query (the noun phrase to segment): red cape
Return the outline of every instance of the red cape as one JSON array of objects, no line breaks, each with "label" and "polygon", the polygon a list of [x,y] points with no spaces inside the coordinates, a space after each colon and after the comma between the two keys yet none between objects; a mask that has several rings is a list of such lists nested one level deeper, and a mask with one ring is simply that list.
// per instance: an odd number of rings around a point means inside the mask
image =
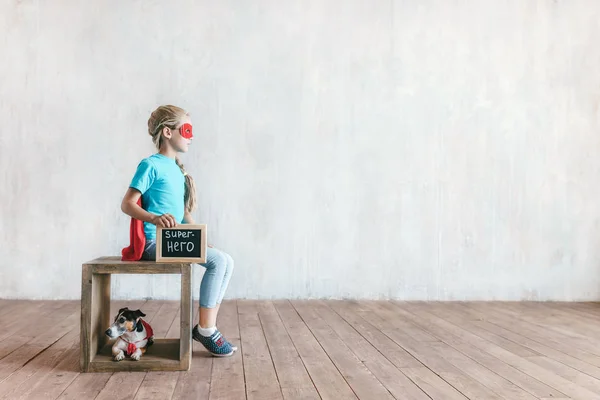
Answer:
[{"label": "red cape", "polygon": [[[130,245],[122,249],[122,261],[139,261],[142,257],[143,252],[145,248],[146,242],[146,238],[144,232],[144,225],[143,221],[138,220],[134,218],[131,218],[130,227]],[[141,208],[141,196],[137,203]]]},{"label": "red cape", "polygon": [[[146,330],[146,336],[145,338],[135,342],[129,342],[125,339],[123,337],[123,339],[127,344],[128,342],[127,351],[127,355],[130,356],[137,350],[137,343],[142,341],[147,340],[153,337],[153,331],[151,327],[147,322],[142,319],[141,321]],[[147,349],[148,345],[146,345]]]}]

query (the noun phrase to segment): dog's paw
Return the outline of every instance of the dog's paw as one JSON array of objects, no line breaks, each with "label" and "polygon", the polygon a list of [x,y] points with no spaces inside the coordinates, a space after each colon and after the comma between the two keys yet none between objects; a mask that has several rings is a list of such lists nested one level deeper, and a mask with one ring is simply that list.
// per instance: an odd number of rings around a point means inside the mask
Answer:
[{"label": "dog's paw", "polygon": [[118,353],[118,354],[114,356],[114,360],[116,361],[120,361],[124,359],[125,357],[123,352],[122,352]]},{"label": "dog's paw", "polygon": [[139,361],[141,357],[141,354],[140,354],[136,352],[137,353],[132,354],[131,357],[132,360]]}]

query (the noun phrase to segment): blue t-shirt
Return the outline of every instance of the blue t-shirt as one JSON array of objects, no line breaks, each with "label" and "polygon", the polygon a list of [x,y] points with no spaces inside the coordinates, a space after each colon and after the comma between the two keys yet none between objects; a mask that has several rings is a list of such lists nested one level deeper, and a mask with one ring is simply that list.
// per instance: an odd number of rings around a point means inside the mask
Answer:
[{"label": "blue t-shirt", "polygon": [[[135,174],[131,182],[130,187],[136,189],[142,193],[142,205],[145,210],[151,213],[158,215],[168,213],[174,216],[175,220],[183,224],[184,210],[185,178],[175,160],[161,154],[157,153],[142,160],[139,164]],[[147,240],[156,240],[156,225],[144,221],[144,232]]]}]

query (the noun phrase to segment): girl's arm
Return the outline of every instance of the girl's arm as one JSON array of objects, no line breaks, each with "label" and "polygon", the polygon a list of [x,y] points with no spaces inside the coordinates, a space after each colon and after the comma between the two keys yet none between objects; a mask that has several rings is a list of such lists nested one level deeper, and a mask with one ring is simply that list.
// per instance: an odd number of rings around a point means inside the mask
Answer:
[{"label": "girl's arm", "polygon": [[141,221],[148,222],[161,227],[174,227],[177,225],[174,217],[170,214],[164,214],[161,216],[147,212],[137,204],[137,202],[141,196],[141,193],[137,190],[129,187],[122,201],[121,208],[123,212],[131,217]]},{"label": "girl's arm", "polygon": [[195,224],[195,222],[190,212],[186,209],[184,213],[184,219],[183,217],[184,223],[189,224]]}]

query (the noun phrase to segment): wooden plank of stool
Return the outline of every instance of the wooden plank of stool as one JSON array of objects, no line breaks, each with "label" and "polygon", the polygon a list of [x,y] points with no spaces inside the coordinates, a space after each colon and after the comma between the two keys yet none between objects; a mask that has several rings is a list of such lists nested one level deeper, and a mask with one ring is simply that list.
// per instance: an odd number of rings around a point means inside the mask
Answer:
[{"label": "wooden plank of stool", "polygon": [[81,370],[89,371],[89,365],[98,351],[106,342],[106,337],[103,333],[106,327],[110,325],[110,288],[111,276],[108,274],[93,274],[94,266],[85,263],[82,268],[81,322],[80,347],[81,347],[80,362]]},{"label": "wooden plank of stool", "polygon": [[95,328],[97,340],[95,344],[94,351],[96,352],[106,344],[108,338],[104,333],[107,328],[106,327],[110,325],[110,309],[111,275],[94,275],[92,279],[95,280],[96,288],[94,295],[92,307],[96,310],[93,314],[93,322],[97,324]]},{"label": "wooden plank of stool", "polygon": [[94,275],[95,274],[180,274],[182,263],[174,264],[159,264],[137,263],[133,263],[131,264],[109,265],[108,264],[102,265],[92,265]]},{"label": "wooden plank of stool", "polygon": [[191,274],[191,264],[181,264],[181,295],[180,318],[180,367],[184,370],[189,370],[191,366],[191,356],[192,344],[191,340],[192,308],[192,302],[191,285],[192,281]]},{"label": "wooden plank of stool", "polygon": [[91,308],[92,300],[92,265],[83,265],[82,270],[81,308],[80,337],[80,366],[81,370],[87,372],[93,355],[91,350],[92,326]]},{"label": "wooden plank of stool", "polygon": [[96,274],[181,274],[181,265],[192,265],[189,263],[176,262],[172,263],[157,263],[153,261],[123,261],[118,257],[101,257],[84,263],[93,267],[92,271]]}]

